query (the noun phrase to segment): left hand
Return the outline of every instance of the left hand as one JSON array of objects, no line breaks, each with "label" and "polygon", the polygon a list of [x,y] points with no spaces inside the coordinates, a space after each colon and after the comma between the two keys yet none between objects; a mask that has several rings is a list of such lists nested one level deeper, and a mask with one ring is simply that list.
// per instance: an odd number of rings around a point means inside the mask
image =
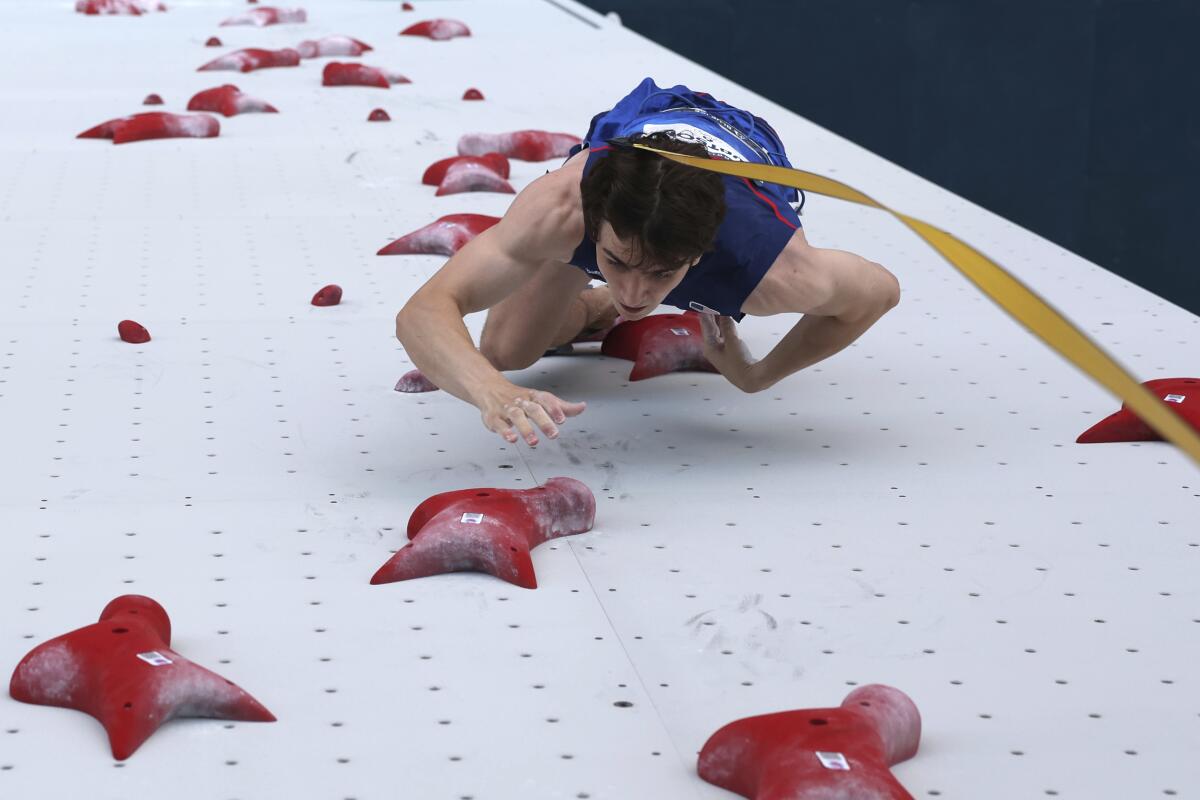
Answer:
[{"label": "left hand", "polygon": [[757,374],[755,367],[756,362],[745,343],[739,338],[733,318],[726,316],[715,316],[702,312],[699,319],[704,339],[704,355],[730,382],[745,392],[757,391]]}]

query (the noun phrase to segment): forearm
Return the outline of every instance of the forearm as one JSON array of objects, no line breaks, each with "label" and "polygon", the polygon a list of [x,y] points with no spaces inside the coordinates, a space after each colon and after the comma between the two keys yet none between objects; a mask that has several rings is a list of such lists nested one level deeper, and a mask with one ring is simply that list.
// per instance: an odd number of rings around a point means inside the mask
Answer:
[{"label": "forearm", "polygon": [[753,365],[755,374],[754,389],[760,391],[770,387],[784,378],[836,354],[857,339],[892,307],[883,305],[878,311],[850,321],[831,316],[806,315],[800,319],[768,355]]},{"label": "forearm", "polygon": [[405,347],[411,361],[436,386],[460,399],[477,406],[486,392],[510,384],[477,349],[461,317],[453,306],[442,308],[409,304],[397,317],[397,337]]}]

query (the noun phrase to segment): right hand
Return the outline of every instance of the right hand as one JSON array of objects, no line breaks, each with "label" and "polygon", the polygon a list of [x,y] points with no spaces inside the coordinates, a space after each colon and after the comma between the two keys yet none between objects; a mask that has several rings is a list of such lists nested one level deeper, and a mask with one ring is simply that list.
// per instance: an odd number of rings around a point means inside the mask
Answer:
[{"label": "right hand", "polygon": [[586,409],[586,403],[565,401],[548,392],[511,385],[492,392],[479,405],[483,422],[488,429],[499,434],[510,444],[516,443],[519,433],[531,448],[539,444],[535,428],[541,429],[549,439],[558,437],[558,424],[564,423],[567,418],[579,415]]}]

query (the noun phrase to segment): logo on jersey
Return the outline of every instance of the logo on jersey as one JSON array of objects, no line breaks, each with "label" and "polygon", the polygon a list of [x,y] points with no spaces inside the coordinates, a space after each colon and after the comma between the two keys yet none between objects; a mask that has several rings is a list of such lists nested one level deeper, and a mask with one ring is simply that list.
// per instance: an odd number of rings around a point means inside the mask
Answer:
[{"label": "logo on jersey", "polygon": [[645,123],[642,131],[647,134],[662,131],[671,131],[676,138],[682,141],[695,142],[703,145],[711,155],[717,156],[726,160],[748,161],[749,160],[725,141],[697,127],[684,123],[663,124]]}]

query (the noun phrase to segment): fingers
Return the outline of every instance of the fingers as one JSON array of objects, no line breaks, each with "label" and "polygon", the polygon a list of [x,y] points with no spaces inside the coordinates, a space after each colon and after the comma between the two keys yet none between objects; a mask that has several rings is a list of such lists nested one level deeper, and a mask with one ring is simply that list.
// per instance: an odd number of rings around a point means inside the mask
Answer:
[{"label": "fingers", "polygon": [[720,346],[723,342],[723,338],[717,321],[709,314],[700,314],[700,323],[703,336],[707,344],[714,346]]},{"label": "fingers", "polygon": [[538,440],[529,419],[521,406],[513,406],[508,408],[509,419],[513,425],[515,425],[521,435],[531,447],[538,445]]}]

